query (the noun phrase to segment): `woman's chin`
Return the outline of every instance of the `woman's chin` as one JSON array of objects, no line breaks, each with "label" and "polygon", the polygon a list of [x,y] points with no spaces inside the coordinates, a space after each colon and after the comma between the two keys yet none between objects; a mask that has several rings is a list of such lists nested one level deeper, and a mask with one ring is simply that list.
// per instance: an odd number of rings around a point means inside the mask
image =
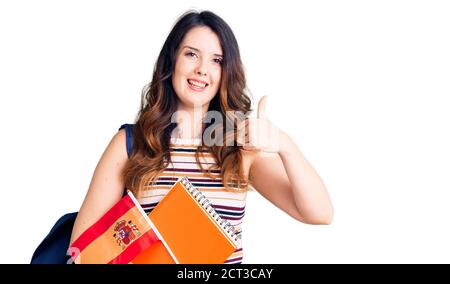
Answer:
[{"label": "woman's chin", "polygon": [[206,104],[210,103],[209,102],[203,98],[196,98],[190,97],[187,99],[183,100],[183,104],[191,108],[200,108]]}]

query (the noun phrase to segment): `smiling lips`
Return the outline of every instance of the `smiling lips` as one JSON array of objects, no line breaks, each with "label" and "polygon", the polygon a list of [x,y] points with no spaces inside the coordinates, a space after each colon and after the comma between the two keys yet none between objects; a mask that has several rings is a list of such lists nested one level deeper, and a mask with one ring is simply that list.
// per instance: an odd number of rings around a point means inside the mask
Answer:
[{"label": "smiling lips", "polygon": [[189,79],[187,80],[189,88],[194,91],[200,92],[204,90],[209,84],[204,81],[195,79]]}]

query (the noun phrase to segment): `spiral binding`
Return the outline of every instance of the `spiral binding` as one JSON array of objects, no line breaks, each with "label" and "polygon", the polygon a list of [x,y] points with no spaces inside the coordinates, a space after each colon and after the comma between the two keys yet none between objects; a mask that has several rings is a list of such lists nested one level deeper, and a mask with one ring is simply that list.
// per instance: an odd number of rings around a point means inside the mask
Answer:
[{"label": "spiral binding", "polygon": [[234,226],[232,226],[230,222],[223,219],[220,216],[212,206],[209,200],[204,196],[202,192],[193,186],[186,176],[183,176],[180,180],[183,185],[187,188],[189,192],[199,203],[205,210],[216,222],[227,234],[229,237],[235,241],[238,241],[242,236],[235,230]]}]

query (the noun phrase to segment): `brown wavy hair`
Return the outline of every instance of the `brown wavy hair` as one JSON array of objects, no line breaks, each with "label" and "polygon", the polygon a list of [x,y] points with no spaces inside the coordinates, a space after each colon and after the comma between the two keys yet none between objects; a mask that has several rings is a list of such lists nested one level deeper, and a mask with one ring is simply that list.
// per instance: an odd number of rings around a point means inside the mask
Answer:
[{"label": "brown wavy hair", "polygon": [[[251,100],[247,94],[246,81],[237,41],[231,29],[225,21],[215,14],[209,11],[188,11],[178,19],[168,36],[161,50],[154,68],[152,81],[143,88],[140,109],[137,115],[133,129],[133,138],[134,144],[133,151],[122,172],[126,188],[132,191],[136,196],[140,197],[145,187],[155,181],[168,165],[171,160],[169,145],[172,131],[176,128],[177,124],[171,121],[172,116],[177,109],[177,97],[172,84],[172,76],[175,66],[177,53],[179,46],[187,32],[194,27],[207,26],[218,36],[223,52],[222,74],[219,90],[210,102],[208,110],[219,112],[223,122],[241,120],[233,112],[240,112],[247,116],[251,110]],[[196,160],[202,171],[212,179],[211,170],[220,169],[223,184],[226,190],[233,190],[244,191],[248,189],[248,180],[243,173],[241,147],[237,146],[236,127],[229,129],[221,124],[203,121],[202,135],[210,125],[216,132],[224,135],[216,135],[215,139],[223,141],[207,147],[203,142],[197,149],[195,154]],[[211,152],[218,166],[206,169],[202,167],[199,161],[201,155],[205,150]],[[231,139],[233,143],[225,143],[227,139]]]}]

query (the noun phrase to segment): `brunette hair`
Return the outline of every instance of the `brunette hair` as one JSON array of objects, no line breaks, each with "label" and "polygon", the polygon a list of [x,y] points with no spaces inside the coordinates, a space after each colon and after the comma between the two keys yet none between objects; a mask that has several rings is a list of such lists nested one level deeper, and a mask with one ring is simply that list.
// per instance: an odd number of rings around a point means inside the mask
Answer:
[{"label": "brunette hair", "polygon": [[[171,122],[172,116],[177,109],[177,97],[172,84],[172,75],[174,71],[178,49],[186,33],[194,27],[203,26],[209,27],[218,37],[223,51],[223,57],[220,86],[218,92],[210,102],[208,111],[217,111],[222,117],[224,122],[239,119],[234,113],[239,112],[247,115],[251,110],[251,100],[247,94],[246,81],[237,41],[231,29],[223,19],[209,11],[188,11],[179,18],[170,32],[161,50],[154,68],[152,81],[143,88],[140,109],[137,115],[133,129],[133,138],[134,144],[133,151],[122,172],[126,187],[139,197],[146,186],[156,180],[168,165],[170,160],[170,140],[172,131],[176,128],[176,123]],[[241,148],[237,144],[235,132],[236,128],[226,130],[222,125],[216,125],[216,130],[223,131],[222,142],[217,145],[207,146],[203,144],[196,149],[196,160],[203,172],[211,177],[210,170],[220,169],[224,187],[228,190],[248,190],[248,181],[243,172]],[[216,168],[205,169],[200,165],[199,158],[201,153],[206,150],[211,152],[217,164]],[[202,135],[205,130],[212,123],[203,123]],[[229,142],[225,143],[225,139],[232,139],[231,147]]]}]

